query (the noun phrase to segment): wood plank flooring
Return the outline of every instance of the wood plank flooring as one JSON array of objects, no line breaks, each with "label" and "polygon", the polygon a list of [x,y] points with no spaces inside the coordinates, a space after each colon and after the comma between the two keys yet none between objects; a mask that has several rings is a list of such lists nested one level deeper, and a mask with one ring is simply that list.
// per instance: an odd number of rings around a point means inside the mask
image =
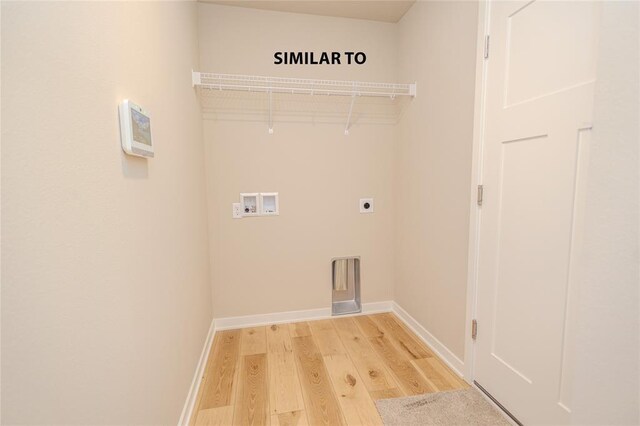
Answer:
[{"label": "wood plank flooring", "polygon": [[374,400],[466,388],[467,384],[434,355],[400,320],[389,313],[286,324],[282,324],[217,332],[214,340],[191,421],[192,425],[260,425],[283,426],[348,425],[382,425]]}]

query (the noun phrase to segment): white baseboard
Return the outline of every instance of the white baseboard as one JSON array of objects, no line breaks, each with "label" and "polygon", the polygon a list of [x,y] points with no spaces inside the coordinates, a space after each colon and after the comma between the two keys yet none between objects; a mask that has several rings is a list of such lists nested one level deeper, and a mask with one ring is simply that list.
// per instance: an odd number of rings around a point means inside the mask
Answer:
[{"label": "white baseboard", "polygon": [[179,426],[187,426],[190,422],[195,406],[202,379],[209,355],[216,329],[216,320],[212,319],[211,323],[198,364],[197,365],[194,377],[178,423]]},{"label": "white baseboard", "polygon": [[[251,327],[272,324],[331,318],[331,308],[320,308],[314,309],[298,311],[293,311],[265,314],[220,318],[216,319],[216,331]],[[383,312],[391,312],[393,302],[389,301],[364,303],[360,314],[367,314]]]},{"label": "white baseboard", "polygon": [[420,337],[431,350],[460,376],[464,378],[464,362],[458,357],[410,315],[399,305],[394,301],[392,305],[392,310],[416,335]]}]

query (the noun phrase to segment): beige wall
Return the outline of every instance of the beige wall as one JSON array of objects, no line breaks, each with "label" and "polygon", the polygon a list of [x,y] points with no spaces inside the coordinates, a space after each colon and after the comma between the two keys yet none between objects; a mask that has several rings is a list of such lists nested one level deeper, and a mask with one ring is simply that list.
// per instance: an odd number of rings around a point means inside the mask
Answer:
[{"label": "beige wall", "polygon": [[396,259],[395,300],[439,340],[462,360],[464,353],[465,303],[466,298],[470,176],[471,168],[475,79],[475,57],[477,26],[477,4],[470,2],[417,2],[399,22],[399,80],[418,81],[418,96],[399,124],[397,144],[395,202],[400,207],[396,211]]},{"label": "beige wall", "polygon": [[572,411],[572,423],[578,425],[640,425],[640,343],[639,200],[639,177],[640,57],[640,8],[637,2],[603,2],[602,9],[592,142],[590,146],[585,217],[584,249],[585,255],[579,288],[576,340]]},{"label": "beige wall", "polygon": [[[209,277],[205,185],[200,111],[191,84],[190,69],[198,65],[195,3],[78,3],[2,3],[2,420],[4,424],[173,424],[177,423],[212,316]],[[120,148],[117,102],[128,97],[151,111],[156,158],[148,160],[127,157]]]},{"label": "beige wall", "polygon": [[[362,257],[362,302],[391,300],[394,277],[393,238],[393,161],[396,140],[395,126],[382,124],[354,125],[349,136],[343,134],[349,104],[336,98],[327,104],[322,97],[279,98],[281,108],[274,118],[274,135],[268,135],[265,95],[222,95],[224,101],[214,105],[214,111],[205,113],[204,130],[207,157],[213,275],[214,308],[217,317],[222,317],[330,307],[330,261],[334,256],[357,255]],[[396,28],[394,24],[263,11],[200,3],[200,61],[202,70],[212,72],[371,81],[394,81],[396,77]],[[272,64],[274,51],[366,51],[368,59],[365,66],[286,66]],[[271,192],[280,193],[280,217],[231,219],[231,204],[239,200],[239,192]],[[364,197],[375,197],[375,214],[359,215],[358,200]],[[304,112],[309,103],[332,114],[312,114]],[[368,102],[358,98],[358,108]],[[236,118],[234,108],[243,108]],[[305,110],[291,115],[299,106]]]}]

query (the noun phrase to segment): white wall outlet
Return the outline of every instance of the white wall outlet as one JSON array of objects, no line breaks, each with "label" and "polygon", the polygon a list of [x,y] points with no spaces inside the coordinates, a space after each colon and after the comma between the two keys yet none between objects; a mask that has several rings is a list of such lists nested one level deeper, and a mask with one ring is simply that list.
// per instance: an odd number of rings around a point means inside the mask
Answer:
[{"label": "white wall outlet", "polygon": [[360,208],[360,213],[373,213],[374,211],[374,205],[373,198],[362,198],[364,199],[360,199],[360,204],[359,202]]},{"label": "white wall outlet", "polygon": [[232,217],[235,219],[239,219],[243,217],[242,204],[240,203],[232,203]]}]

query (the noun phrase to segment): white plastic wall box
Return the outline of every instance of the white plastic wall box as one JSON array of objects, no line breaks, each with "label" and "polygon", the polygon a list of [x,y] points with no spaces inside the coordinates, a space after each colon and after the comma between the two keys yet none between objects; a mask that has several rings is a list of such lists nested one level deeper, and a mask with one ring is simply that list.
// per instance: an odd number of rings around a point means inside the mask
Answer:
[{"label": "white plastic wall box", "polygon": [[269,193],[260,193],[260,198],[261,214],[266,216],[271,215],[279,215],[279,207],[278,192],[271,192]]},{"label": "white plastic wall box", "polygon": [[259,216],[261,211],[260,208],[260,193],[240,193],[240,202],[242,210],[243,217],[252,216]]}]

